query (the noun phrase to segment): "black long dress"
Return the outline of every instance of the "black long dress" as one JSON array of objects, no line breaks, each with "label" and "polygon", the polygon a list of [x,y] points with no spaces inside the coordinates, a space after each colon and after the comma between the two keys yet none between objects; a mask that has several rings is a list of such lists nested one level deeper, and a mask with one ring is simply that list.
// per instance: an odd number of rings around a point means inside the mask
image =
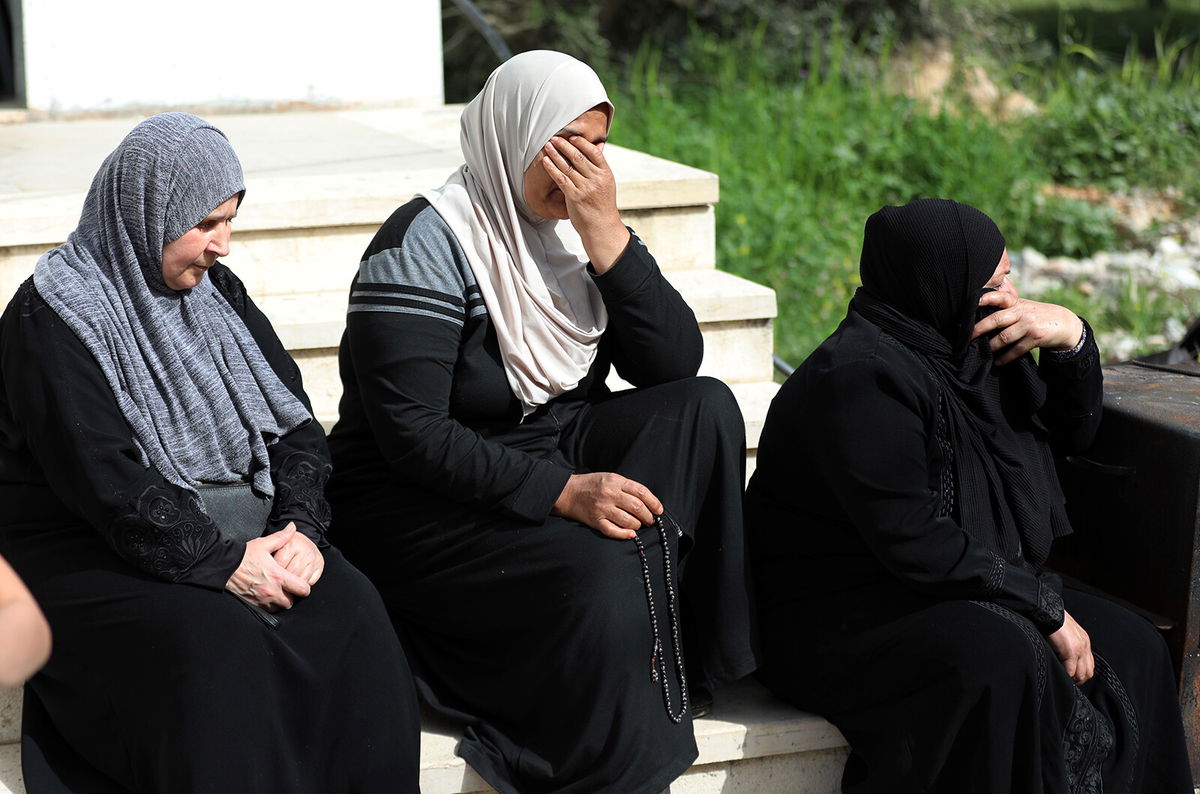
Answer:
[{"label": "black long dress", "polygon": [[[747,496],[747,527],[758,591],[763,663],[759,676],[779,697],[828,717],[843,731],[853,749],[842,782],[847,792],[1192,792],[1166,645],[1150,623],[1102,599],[1065,590],[1052,574],[997,556],[958,525],[936,384],[912,352],[852,309],[843,324],[785,383],[769,410]],[[1100,415],[1101,379],[1098,354],[1090,333],[1084,349],[1067,360],[1044,354],[1038,371],[1049,392],[1039,420],[1067,447],[1090,439]],[[1073,684],[1042,634],[1062,623],[1062,604],[1091,636],[1097,675],[1081,687]]]},{"label": "black long dress", "polygon": [[[330,513],[322,492],[330,467],[323,431],[314,421],[268,447],[276,495],[268,531],[292,522],[322,548],[326,569],[310,595],[271,617],[222,589],[244,554],[244,544],[224,539],[189,494],[138,463],[130,431],[95,360],[27,280],[0,319],[0,548],[23,577],[49,619],[55,640],[51,660],[27,687],[22,749],[28,792],[259,792],[266,794],[417,791],[419,726],[415,695],[404,657],[388,626],[386,611],[369,582],[323,539]],[[299,371],[234,274],[218,263],[208,275],[242,318],[280,380],[307,406]]]},{"label": "black long dress", "polygon": [[[615,540],[549,512],[571,472],[613,471],[645,484],[660,498],[685,535],[667,534],[676,573],[682,568],[683,637],[690,681],[710,684],[742,677],[754,669],[740,510],[744,465],[744,428],[736,403],[723,383],[694,376],[703,347],[694,316],[637,238],[611,270],[595,279],[610,316],[595,365],[582,384],[524,418],[505,377],[493,328],[457,239],[423,198],[402,206],[380,230],[359,267],[340,355],[344,391],[338,423],[329,437],[336,470],[328,491],[335,512],[334,538],[380,588],[414,669],[422,697],[467,723],[459,753],[501,792],[658,792],[689,766],[696,754],[690,719],[669,721],[661,685],[651,680],[654,646],[641,568],[634,543]],[[673,711],[680,708],[658,535],[648,528],[641,533],[646,545]],[[609,394],[603,383],[611,365],[638,390]]]}]

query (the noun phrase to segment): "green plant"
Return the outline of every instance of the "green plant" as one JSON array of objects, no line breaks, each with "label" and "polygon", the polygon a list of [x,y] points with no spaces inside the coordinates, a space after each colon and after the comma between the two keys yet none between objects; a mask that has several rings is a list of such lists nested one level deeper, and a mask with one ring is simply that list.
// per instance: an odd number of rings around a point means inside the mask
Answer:
[{"label": "green plant", "polygon": [[778,297],[777,350],[788,361],[800,360],[837,325],[857,284],[857,262],[864,219],[881,205],[902,203],[921,196],[947,196],[982,208],[996,219],[1014,247],[1032,245],[1049,253],[1085,254],[1116,242],[1109,211],[1081,201],[1044,195],[1049,173],[1028,148],[1022,125],[998,125],[990,117],[952,105],[939,113],[886,89],[882,78],[891,67],[888,42],[881,57],[834,28],[835,36],[808,43],[785,62],[767,58],[759,46],[760,30],[736,47],[696,32],[690,40],[691,59],[705,69],[687,74],[667,71],[659,53],[644,48],[623,77],[609,81],[619,108],[613,141],[721,174],[722,196],[717,208],[717,255],[719,266],[774,288]]}]

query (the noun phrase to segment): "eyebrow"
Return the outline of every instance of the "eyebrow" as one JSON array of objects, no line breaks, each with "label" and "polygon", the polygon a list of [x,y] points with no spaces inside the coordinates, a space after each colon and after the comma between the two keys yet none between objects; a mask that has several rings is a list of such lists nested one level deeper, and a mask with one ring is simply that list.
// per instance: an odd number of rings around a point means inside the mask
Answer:
[{"label": "eyebrow", "polygon": [[201,223],[217,221],[231,220],[237,217],[238,212],[236,210],[233,212],[228,214],[218,215],[209,215],[202,219],[197,225]]},{"label": "eyebrow", "polygon": [[[571,128],[564,128],[557,134],[566,137],[577,136],[586,137],[580,132]],[[592,143],[594,145],[607,142],[609,136],[602,136]]]}]

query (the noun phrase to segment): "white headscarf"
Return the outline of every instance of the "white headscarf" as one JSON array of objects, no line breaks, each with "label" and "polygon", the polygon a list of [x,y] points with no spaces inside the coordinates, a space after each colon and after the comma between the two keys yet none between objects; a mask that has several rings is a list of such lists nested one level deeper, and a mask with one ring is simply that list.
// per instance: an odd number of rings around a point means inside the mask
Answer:
[{"label": "white headscarf", "polygon": [[532,51],[516,55],[496,69],[462,114],[460,140],[465,162],[440,188],[421,192],[452,230],[466,254],[496,332],[508,381],[525,414],[578,385],[591,367],[608,317],[599,292],[586,271],[587,259],[581,240],[569,221],[539,219],[529,208],[524,197],[524,172],[552,136],[588,110],[607,103],[611,124],[612,106],[597,75],[590,67],[566,54],[550,51]]}]

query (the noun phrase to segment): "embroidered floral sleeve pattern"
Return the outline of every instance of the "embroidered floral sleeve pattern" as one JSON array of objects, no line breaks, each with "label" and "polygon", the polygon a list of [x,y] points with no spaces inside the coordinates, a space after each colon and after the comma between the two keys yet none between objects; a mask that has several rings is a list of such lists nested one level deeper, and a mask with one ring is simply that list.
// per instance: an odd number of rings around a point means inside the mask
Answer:
[{"label": "embroidered floral sleeve pattern", "polygon": [[1005,570],[1005,561],[998,555],[991,553],[991,568],[984,586],[987,593],[993,595],[999,593],[1004,582]]},{"label": "embroidered floral sleeve pattern", "polygon": [[1039,576],[1038,583],[1037,608],[1030,618],[1043,633],[1050,633],[1062,627],[1064,617],[1064,606],[1061,594],[1048,584],[1047,580],[1053,578],[1049,575],[1045,574]]},{"label": "embroidered floral sleeve pattern", "polygon": [[1073,794],[1103,794],[1102,768],[1104,761],[1112,751],[1115,745],[1114,731],[1107,717],[1096,709],[1079,688],[1074,688],[1071,715],[1064,730],[1063,738],[1069,791]]},{"label": "embroidered floral sleeve pattern", "polygon": [[157,576],[172,581],[180,581],[209,551],[220,538],[212,521],[202,510],[196,497],[182,490],[153,485],[146,489],[125,512],[117,517],[112,526],[111,538],[116,551],[132,564]]},{"label": "embroidered floral sleeve pattern", "polygon": [[280,465],[276,477],[276,494],[271,519],[275,523],[299,511],[306,515],[312,524],[323,532],[327,530],[331,519],[331,510],[324,496],[324,489],[332,471],[329,461],[310,453],[297,451],[287,456]]}]

